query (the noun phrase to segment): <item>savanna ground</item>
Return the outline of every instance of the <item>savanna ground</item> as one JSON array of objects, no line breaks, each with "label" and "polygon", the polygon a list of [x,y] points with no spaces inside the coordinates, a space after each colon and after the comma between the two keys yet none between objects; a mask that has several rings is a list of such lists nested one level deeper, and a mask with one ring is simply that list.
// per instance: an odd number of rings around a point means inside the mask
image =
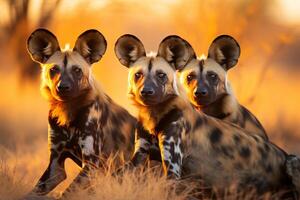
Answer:
[{"label": "savanna ground", "polygon": [[[144,42],[147,51],[156,51],[160,41],[169,34],[177,34],[188,40],[199,55],[206,54],[210,42],[219,34],[230,34],[239,41],[242,51],[238,65],[229,74],[234,90],[240,102],[251,110],[264,125],[271,140],[288,152],[300,155],[300,92],[300,36],[300,4],[295,0],[251,0],[241,1],[227,0],[223,1],[181,0],[156,0],[152,1],[124,0],[75,1],[67,0],[0,0],[0,86],[1,91],[0,106],[0,200],[18,199],[32,188],[45,169],[48,163],[47,128],[47,102],[39,95],[39,67],[32,63],[25,49],[27,36],[37,27],[46,27],[56,34],[62,47],[67,43],[73,45],[78,35],[87,29],[95,28],[101,31],[108,41],[108,49],[102,60],[93,66],[94,74],[105,90],[117,103],[129,109],[133,115],[137,112],[126,97],[127,73],[126,68],[120,65],[114,55],[113,48],[114,43],[119,36],[126,33],[135,34]],[[82,191],[75,195],[75,199],[183,199],[192,186],[180,194],[175,194],[173,182],[156,176],[152,173],[136,173],[126,174],[122,182],[111,177],[109,172],[98,176],[95,183],[96,191],[87,198],[87,191]],[[68,178],[50,194],[48,198],[58,196],[80,170],[68,159],[66,165]],[[229,199],[239,199],[233,196]]]}]

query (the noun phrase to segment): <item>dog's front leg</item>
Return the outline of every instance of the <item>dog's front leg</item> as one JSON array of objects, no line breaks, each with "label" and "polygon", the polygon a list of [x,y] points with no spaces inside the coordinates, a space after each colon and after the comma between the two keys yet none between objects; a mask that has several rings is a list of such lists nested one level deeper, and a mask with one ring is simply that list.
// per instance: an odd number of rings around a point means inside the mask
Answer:
[{"label": "dog's front leg", "polygon": [[66,174],[64,166],[64,160],[62,161],[60,156],[55,150],[51,150],[51,152],[49,164],[47,168],[32,191],[32,194],[39,195],[45,195],[49,193],[51,191],[60,183],[64,180],[66,179]]},{"label": "dog's front leg", "polygon": [[79,144],[81,149],[82,155],[82,168],[80,172],[63,194],[63,198],[64,197],[69,194],[78,189],[86,189],[90,187],[91,179],[95,177],[95,173],[96,173],[100,166],[101,145],[101,141],[100,137],[101,133],[97,128],[98,126],[95,124],[94,126],[90,124],[89,124],[85,130],[83,130],[81,135],[79,139]]},{"label": "dog's front leg", "polygon": [[131,159],[130,165],[136,166],[135,167],[145,163],[149,154],[149,152],[151,144],[151,138],[150,134],[146,131],[140,123],[138,123],[136,128],[135,137],[135,142],[134,153]]},{"label": "dog's front leg", "polygon": [[160,130],[158,134],[159,146],[161,154],[163,168],[165,175],[169,177],[180,178],[181,176],[182,167],[183,155],[183,148],[181,135],[183,130],[183,126],[181,125],[180,121],[175,121],[167,125]]},{"label": "dog's front leg", "polygon": [[66,175],[64,163],[66,158],[67,158],[66,153],[64,149],[66,142],[66,136],[62,130],[57,127],[51,127],[49,124],[49,128],[48,132],[49,136],[50,156],[49,164],[47,168],[39,180],[35,187],[31,193],[31,194],[38,195],[45,195],[55,188],[61,182],[66,179]]},{"label": "dog's front leg", "polygon": [[90,188],[92,179],[95,178],[97,171],[98,168],[99,170],[99,156],[95,155],[92,155],[83,153],[83,166],[80,172],[66,190],[64,191],[63,196],[64,197],[65,197],[77,190],[83,190],[88,189]]}]

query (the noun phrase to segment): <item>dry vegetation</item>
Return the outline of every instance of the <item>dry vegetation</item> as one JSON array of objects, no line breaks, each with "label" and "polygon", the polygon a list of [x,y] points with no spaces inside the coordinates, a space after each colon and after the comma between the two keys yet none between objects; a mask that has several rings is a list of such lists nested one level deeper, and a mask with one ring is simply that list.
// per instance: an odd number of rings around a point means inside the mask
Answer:
[{"label": "dry vegetation", "polygon": [[[265,0],[251,0],[238,2],[233,0],[217,1],[169,1],[159,2],[130,0],[129,3],[122,0],[104,1],[96,6],[90,1],[80,1],[76,3],[66,0],[61,0],[53,11],[45,2],[43,6],[46,11],[50,8],[52,16],[42,25],[48,27],[57,35],[62,47],[67,43],[73,44],[79,34],[88,28],[95,28],[101,31],[106,37],[109,45],[108,50],[99,64],[95,65],[93,70],[96,77],[102,84],[106,91],[115,101],[129,109],[131,113],[135,114],[135,110],[126,97],[127,70],[120,66],[113,52],[113,44],[119,36],[125,33],[131,33],[137,35],[145,44],[146,49],[155,51],[160,40],[169,34],[178,34],[190,41],[198,54],[205,53],[211,41],[219,34],[231,34],[241,43],[242,55],[239,64],[230,73],[230,79],[240,102],[254,112],[265,126],[272,141],[289,152],[300,155],[300,149],[298,144],[300,140],[300,103],[299,89],[300,85],[299,55],[295,53],[300,51],[299,39],[300,31],[299,26],[277,23],[268,12],[268,7],[272,2]],[[40,1],[30,1],[26,23],[17,23],[13,26],[3,26],[8,23],[5,16],[10,10],[4,6],[6,2],[15,3],[19,1],[0,0],[0,5],[3,11],[0,21],[0,93],[0,200],[18,199],[32,188],[48,164],[47,139],[47,104],[39,94],[38,76],[22,76],[28,67],[35,68],[28,74],[38,74],[39,70],[37,65],[33,66],[25,50],[26,38],[40,23],[43,18],[38,7]],[[94,185],[96,190],[86,198],[87,191],[81,191],[72,199],[183,199],[193,186],[189,185],[183,193],[176,194],[173,181],[168,181],[149,172],[126,174],[122,182],[111,177],[110,172],[99,175]],[[48,197],[56,197],[64,190],[79,170],[72,162],[67,161],[68,179],[52,192]],[[234,196],[226,199],[244,199],[246,198]]]}]

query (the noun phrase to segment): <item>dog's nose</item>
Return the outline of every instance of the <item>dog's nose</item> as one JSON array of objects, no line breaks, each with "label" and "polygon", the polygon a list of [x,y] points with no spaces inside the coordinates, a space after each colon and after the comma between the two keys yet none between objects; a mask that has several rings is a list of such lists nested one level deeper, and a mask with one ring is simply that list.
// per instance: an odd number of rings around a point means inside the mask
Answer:
[{"label": "dog's nose", "polygon": [[154,93],[154,92],[153,88],[149,87],[144,87],[141,91],[141,95],[144,97],[152,96]]},{"label": "dog's nose", "polygon": [[60,92],[67,92],[71,90],[71,87],[69,83],[65,83],[61,82],[57,85],[57,91]]},{"label": "dog's nose", "polygon": [[201,89],[197,89],[194,93],[194,96],[197,97],[204,97],[208,95],[208,91],[207,88],[199,88]]}]

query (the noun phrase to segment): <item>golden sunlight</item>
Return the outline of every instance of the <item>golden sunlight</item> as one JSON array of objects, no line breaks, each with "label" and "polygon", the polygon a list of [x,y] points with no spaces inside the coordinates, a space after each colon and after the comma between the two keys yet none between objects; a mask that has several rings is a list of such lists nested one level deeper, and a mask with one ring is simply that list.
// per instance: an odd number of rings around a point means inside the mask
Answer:
[{"label": "golden sunlight", "polygon": [[71,49],[71,47],[69,43],[66,43],[63,49],[61,50],[64,51],[70,51]]},{"label": "golden sunlight", "polygon": [[300,1],[298,0],[276,0],[272,6],[271,4],[271,9],[270,9],[272,14],[278,21],[282,23],[286,23],[296,25],[300,23]]},{"label": "golden sunlight", "polygon": [[[89,29],[97,29],[103,34],[107,42],[107,48],[100,61],[92,64],[92,73],[107,95],[115,102],[136,116],[137,110],[128,97],[128,74],[134,72],[121,65],[115,55],[114,46],[117,39],[124,34],[133,34],[141,40],[148,54],[154,56],[162,39],[169,35],[178,35],[188,41],[193,47],[198,58],[206,58],[211,42],[220,34],[232,35],[239,43],[241,52],[237,65],[228,71],[228,79],[239,102],[253,113],[264,126],[271,141],[289,153],[300,155],[300,56],[300,0],[249,0],[245,1],[225,0],[144,0],[20,0],[16,1],[0,0],[0,90],[1,96],[0,103],[0,199],[8,199],[17,200],[30,191],[48,165],[47,133],[48,123],[48,103],[39,92],[42,67],[32,61],[26,47],[28,37],[36,29],[42,27],[48,29],[56,36],[63,51],[71,50],[80,34]],[[166,189],[170,182],[150,176],[150,182],[144,183],[135,175],[127,174],[122,184],[108,175],[99,179],[100,186],[95,195],[95,199],[129,199],[130,193],[135,194],[132,200],[147,199],[185,199]],[[58,197],[79,172],[78,166],[69,160],[66,165],[68,178],[48,195],[50,199]],[[54,64],[43,65],[44,70]],[[86,192],[78,195],[84,199]],[[58,116],[60,111],[56,110]]]}]

